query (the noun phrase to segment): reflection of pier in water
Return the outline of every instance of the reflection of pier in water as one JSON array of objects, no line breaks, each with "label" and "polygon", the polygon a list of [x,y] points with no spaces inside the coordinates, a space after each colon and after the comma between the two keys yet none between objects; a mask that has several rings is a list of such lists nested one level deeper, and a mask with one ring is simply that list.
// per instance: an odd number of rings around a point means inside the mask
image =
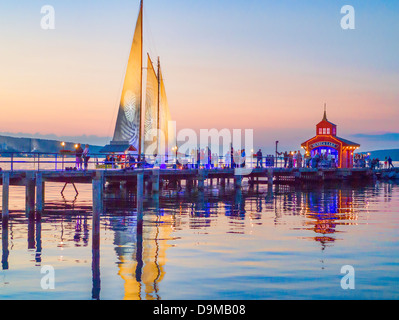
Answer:
[{"label": "reflection of pier in water", "polygon": [[[160,299],[160,285],[165,276],[166,252],[172,245],[167,241],[174,239],[173,232],[182,228],[201,229],[211,228],[221,213],[227,217],[229,222],[226,233],[245,233],[245,221],[249,219],[252,224],[262,225],[264,215],[274,213],[274,224],[284,223],[284,216],[298,216],[306,218],[300,228],[313,232],[317,235],[305,238],[320,242],[323,248],[337,240],[335,236],[339,232],[336,226],[356,224],[360,208],[367,211],[368,201],[374,197],[383,196],[385,201],[390,201],[392,197],[392,183],[377,184],[372,187],[368,185],[352,188],[344,186],[301,188],[290,186],[278,186],[261,188],[248,186],[240,189],[230,188],[210,187],[201,192],[194,190],[186,190],[179,192],[175,190],[163,191],[157,195],[147,194],[144,202],[145,214],[143,221],[137,220],[137,210],[133,210],[135,199],[126,195],[123,202],[118,196],[114,199],[105,201],[105,213],[101,219],[114,234],[114,246],[118,261],[118,273],[124,281],[124,299]],[[10,269],[9,263],[10,247],[12,248],[12,235],[16,228],[23,228],[21,221],[27,221],[27,248],[34,253],[35,266],[40,266],[42,259],[42,224],[57,222],[60,226],[55,232],[59,238],[59,247],[64,246],[66,242],[72,243],[76,246],[90,246],[90,230],[92,234],[92,274],[93,280],[92,299],[99,299],[101,287],[100,262],[100,235],[93,230],[97,227],[90,223],[91,215],[90,205],[77,206],[73,203],[64,203],[64,216],[61,203],[46,204],[46,211],[41,215],[36,215],[34,220],[26,213],[14,212],[9,216],[4,216],[2,220],[2,270]]]}]

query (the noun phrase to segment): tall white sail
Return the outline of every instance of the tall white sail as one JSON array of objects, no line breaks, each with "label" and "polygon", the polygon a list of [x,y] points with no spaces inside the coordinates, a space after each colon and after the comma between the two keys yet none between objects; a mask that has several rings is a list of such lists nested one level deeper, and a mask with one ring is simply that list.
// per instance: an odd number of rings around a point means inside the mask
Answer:
[{"label": "tall white sail", "polygon": [[148,54],[147,71],[146,98],[145,107],[144,132],[144,151],[146,155],[155,154],[157,153],[157,146],[158,110],[158,79],[151,60]]},{"label": "tall white sail", "polygon": [[143,5],[141,1],[140,10],[133,39],[125,77],[124,82],[116,125],[112,143],[127,143],[140,151],[141,110],[142,98],[142,62],[143,22]]}]

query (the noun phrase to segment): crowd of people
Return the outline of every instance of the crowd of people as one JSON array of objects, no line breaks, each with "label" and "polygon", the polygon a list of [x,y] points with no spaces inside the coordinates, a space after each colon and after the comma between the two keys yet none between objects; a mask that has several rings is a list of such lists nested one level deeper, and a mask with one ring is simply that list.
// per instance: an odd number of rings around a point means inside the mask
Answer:
[{"label": "crowd of people", "polygon": [[354,158],[354,167],[359,167],[364,168],[368,167],[372,169],[372,170],[377,169],[387,169],[394,168],[393,162],[391,157],[390,156],[386,157],[384,161],[382,161],[378,158],[374,158],[372,159],[370,158],[370,154],[356,154]]},{"label": "crowd of people", "polygon": [[192,166],[195,168],[199,168],[201,165],[209,169],[220,167],[229,168],[237,168],[246,166],[246,153],[245,149],[235,150],[232,148],[226,153],[224,157],[220,157],[217,153],[213,153],[209,147],[205,149],[193,149],[191,152]]},{"label": "crowd of people", "polygon": [[286,168],[292,168],[296,167],[297,168],[301,168],[303,165],[303,161],[304,159],[300,151],[300,150],[296,151],[288,151],[290,152],[285,151],[285,152],[278,153],[277,152],[278,156],[282,156],[283,162],[284,163],[283,167]]},{"label": "crowd of people", "polygon": [[[273,155],[264,156],[260,148],[251,158],[256,159],[256,168],[271,167],[298,168],[337,168],[336,158],[330,153],[316,153],[312,156],[308,153],[302,154],[300,150],[294,151],[277,152],[277,158]],[[191,152],[191,161],[187,161],[187,156],[183,164],[177,159],[170,158],[171,163],[181,169],[195,168],[204,167],[208,169],[217,168],[242,168],[246,167],[247,156],[244,149],[234,150],[233,147],[221,158],[217,153],[212,153],[209,147],[205,149],[193,149]],[[154,164],[148,163],[143,155],[136,158],[131,153],[124,155],[107,155],[103,164],[117,169],[119,163],[121,168],[152,167],[157,163],[156,155]],[[381,161],[377,158],[370,159],[370,154],[355,154],[354,159],[354,167],[377,169],[383,168],[388,169],[394,167],[391,156],[385,157],[385,161]],[[82,148],[81,144],[77,144],[75,148],[77,170],[87,170],[90,157],[89,152],[89,145],[85,144],[85,149]]]}]

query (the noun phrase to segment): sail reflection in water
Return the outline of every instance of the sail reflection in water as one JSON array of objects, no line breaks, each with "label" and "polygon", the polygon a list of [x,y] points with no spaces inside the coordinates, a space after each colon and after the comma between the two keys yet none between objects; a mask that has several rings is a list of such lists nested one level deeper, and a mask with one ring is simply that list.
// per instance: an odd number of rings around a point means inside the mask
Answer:
[{"label": "sail reflection in water", "polygon": [[[137,221],[125,219],[110,219],[111,225],[114,229],[115,233],[115,251],[117,256],[118,274],[124,281],[124,299],[131,300],[142,300],[140,299],[153,300],[160,299],[159,292],[159,284],[163,279],[165,274],[164,267],[166,263],[166,249],[171,246],[167,242],[170,238],[172,228],[165,227],[173,220],[173,216],[169,216],[161,221],[159,217],[155,216],[153,221],[148,221],[149,225],[137,228]],[[159,226],[162,222],[163,226]]]}]

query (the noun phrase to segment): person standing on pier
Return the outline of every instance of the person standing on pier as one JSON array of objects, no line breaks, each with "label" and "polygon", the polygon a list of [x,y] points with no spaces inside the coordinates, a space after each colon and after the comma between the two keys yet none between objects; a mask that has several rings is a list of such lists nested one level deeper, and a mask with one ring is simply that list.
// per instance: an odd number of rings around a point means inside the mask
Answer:
[{"label": "person standing on pier", "polygon": [[84,170],[88,170],[88,162],[90,158],[89,153],[89,146],[90,145],[86,144],[84,149],[82,155],[84,162]]},{"label": "person standing on pier", "polygon": [[312,158],[311,157],[310,153],[306,152],[304,156],[305,166],[306,168],[310,168],[310,163]]},{"label": "person standing on pier", "polygon": [[392,168],[390,167],[394,168],[392,161],[392,159],[389,155],[388,162],[388,169]]},{"label": "person standing on pier", "polygon": [[228,150],[225,155],[225,168],[230,168],[231,165],[230,160],[231,162],[230,153]]},{"label": "person standing on pier", "polygon": [[76,167],[78,170],[82,169],[82,158],[83,150],[80,143],[78,145],[77,143],[76,150]]},{"label": "person standing on pier", "polygon": [[293,153],[290,151],[288,155],[288,166],[289,168],[293,168]]},{"label": "person standing on pier", "polygon": [[[133,154],[128,154],[128,161],[129,167],[132,171],[134,169],[136,162],[136,160]],[[155,164],[156,164],[158,168],[159,166],[159,159],[157,155],[155,155]]]},{"label": "person standing on pier", "polygon": [[263,166],[262,160],[263,156],[261,149],[260,148],[256,155],[257,157],[257,167],[258,167],[262,168]]},{"label": "person standing on pier", "polygon": [[288,155],[287,151],[285,151],[284,154],[284,168],[287,168],[287,164],[289,156]]},{"label": "person standing on pier", "polygon": [[296,162],[297,168],[301,168],[302,166],[302,155],[299,149],[297,153],[296,154],[296,158],[297,156]]},{"label": "person standing on pier", "polygon": [[245,168],[246,164],[246,156],[245,149],[243,149],[241,150],[240,159],[240,163],[241,163],[240,167]]}]

